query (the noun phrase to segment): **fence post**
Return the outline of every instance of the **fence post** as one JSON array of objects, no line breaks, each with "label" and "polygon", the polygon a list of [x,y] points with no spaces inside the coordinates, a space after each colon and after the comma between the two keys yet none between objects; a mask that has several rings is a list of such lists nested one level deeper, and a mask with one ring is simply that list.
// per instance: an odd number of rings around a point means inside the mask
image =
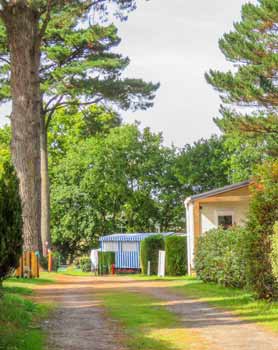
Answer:
[{"label": "fence post", "polygon": [[149,277],[150,275],[150,261],[148,261],[147,274]]}]

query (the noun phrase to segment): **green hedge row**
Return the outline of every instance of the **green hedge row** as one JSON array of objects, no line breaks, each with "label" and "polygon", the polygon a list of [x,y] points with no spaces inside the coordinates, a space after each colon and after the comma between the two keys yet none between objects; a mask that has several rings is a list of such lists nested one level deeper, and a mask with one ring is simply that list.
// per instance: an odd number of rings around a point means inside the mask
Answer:
[{"label": "green hedge row", "polygon": [[148,266],[148,261],[150,261],[150,274],[153,275],[157,274],[158,270],[158,260],[159,250],[164,250],[165,248],[165,243],[164,239],[162,235],[156,234],[158,235],[153,235],[146,238],[141,242],[140,254],[141,268],[143,274],[147,274]]},{"label": "green hedge row", "polygon": [[158,270],[158,260],[159,250],[165,250],[166,256],[166,274],[170,276],[176,276],[185,275],[187,270],[186,238],[181,236],[169,236],[165,238],[161,235],[157,234],[148,237],[141,242],[140,258],[141,262],[141,269],[143,274],[147,274],[148,265],[148,261],[150,261],[150,274],[153,275],[157,274]]},{"label": "green hedge row", "polygon": [[169,236],[165,238],[166,265],[166,274],[170,276],[184,276],[187,272],[187,254],[186,237],[180,236]]},{"label": "green hedge row", "polygon": [[114,264],[115,264],[115,252],[100,252],[99,250],[98,255],[98,265],[99,273],[101,274],[105,274],[110,272],[111,265]]},{"label": "green hedge row", "polygon": [[211,230],[199,238],[198,247],[195,257],[195,267],[198,277],[207,282],[215,282],[224,286],[239,287],[244,287],[247,283],[247,267],[248,269],[246,254],[246,229],[239,227],[233,227],[225,231],[223,228]]}]

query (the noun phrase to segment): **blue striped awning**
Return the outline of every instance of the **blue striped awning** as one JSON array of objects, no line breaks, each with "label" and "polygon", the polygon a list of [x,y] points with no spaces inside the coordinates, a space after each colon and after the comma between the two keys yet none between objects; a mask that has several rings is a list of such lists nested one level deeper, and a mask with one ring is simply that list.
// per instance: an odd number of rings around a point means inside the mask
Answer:
[{"label": "blue striped awning", "polygon": [[[158,233],[128,233],[124,234],[114,234],[101,237],[100,238],[99,240],[103,242],[120,241],[141,241],[146,238],[153,235],[157,235]],[[159,233],[161,235],[166,236],[172,235],[175,233],[171,232],[167,232],[165,233]]]}]

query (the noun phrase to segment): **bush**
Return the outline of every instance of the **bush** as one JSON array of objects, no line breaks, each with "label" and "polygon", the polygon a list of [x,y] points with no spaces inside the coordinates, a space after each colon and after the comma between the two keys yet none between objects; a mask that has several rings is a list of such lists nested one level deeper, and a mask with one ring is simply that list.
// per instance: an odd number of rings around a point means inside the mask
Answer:
[{"label": "bush", "polygon": [[2,168],[0,182],[0,285],[4,279],[18,266],[19,259],[22,253],[22,246],[23,242],[22,235],[22,225],[21,202],[19,195],[19,184],[13,168],[7,163]]},{"label": "bush", "polygon": [[109,273],[112,264],[115,264],[115,252],[100,252],[99,250],[98,255],[98,265],[99,273],[102,274]]},{"label": "bush", "polygon": [[82,256],[79,260],[80,266],[82,272],[90,272],[91,270],[91,262],[90,257],[86,256]]},{"label": "bush", "polygon": [[165,243],[164,239],[162,235],[156,234],[158,235],[153,235],[146,238],[141,242],[140,257],[142,273],[147,274],[148,265],[148,261],[150,261],[150,275],[154,275],[158,273],[158,260],[159,250],[164,250],[165,248]]},{"label": "bush", "polygon": [[274,233],[271,239],[271,245],[272,243],[271,250],[271,256],[272,272],[274,277],[277,282],[278,280],[278,222],[276,222],[276,223],[274,226]]},{"label": "bush", "polygon": [[241,287],[245,286],[247,282],[246,277],[247,262],[246,259],[246,239],[247,233],[245,228],[239,227],[233,227],[226,230],[222,228],[212,230],[201,236],[198,242],[198,249],[195,258],[195,267],[198,277],[207,282],[215,282],[224,286],[237,287]]},{"label": "bush", "polygon": [[271,250],[272,246],[271,241],[273,234],[273,228],[276,221],[278,221],[278,160],[265,162],[262,166],[258,168],[251,190],[252,196],[250,204],[250,209],[247,226],[249,234],[248,251],[248,279],[251,287],[259,298],[268,299],[278,299],[278,282],[274,275],[271,260]]},{"label": "bush", "polygon": [[181,276],[186,274],[187,270],[187,259],[186,242],[186,238],[181,236],[168,236],[165,240],[166,262],[166,274],[172,276]]}]

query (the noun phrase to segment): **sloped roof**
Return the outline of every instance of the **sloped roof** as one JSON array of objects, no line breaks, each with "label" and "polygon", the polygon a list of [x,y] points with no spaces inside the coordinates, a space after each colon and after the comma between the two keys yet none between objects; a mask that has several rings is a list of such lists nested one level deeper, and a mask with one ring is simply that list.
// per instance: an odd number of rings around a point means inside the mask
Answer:
[{"label": "sloped roof", "polygon": [[229,185],[216,189],[205,192],[199,194],[193,195],[186,200],[188,201],[193,201],[199,199],[205,198],[219,194],[242,188],[247,186],[250,185],[251,181],[250,180],[246,180],[246,181],[241,182],[230,185]]},{"label": "sloped roof", "polygon": [[159,234],[165,236],[173,235],[175,233],[171,232],[159,233],[155,232],[157,233],[128,233],[114,234],[100,237],[100,239],[99,240],[103,242],[112,241],[141,241],[146,238],[153,235],[157,235]]}]

